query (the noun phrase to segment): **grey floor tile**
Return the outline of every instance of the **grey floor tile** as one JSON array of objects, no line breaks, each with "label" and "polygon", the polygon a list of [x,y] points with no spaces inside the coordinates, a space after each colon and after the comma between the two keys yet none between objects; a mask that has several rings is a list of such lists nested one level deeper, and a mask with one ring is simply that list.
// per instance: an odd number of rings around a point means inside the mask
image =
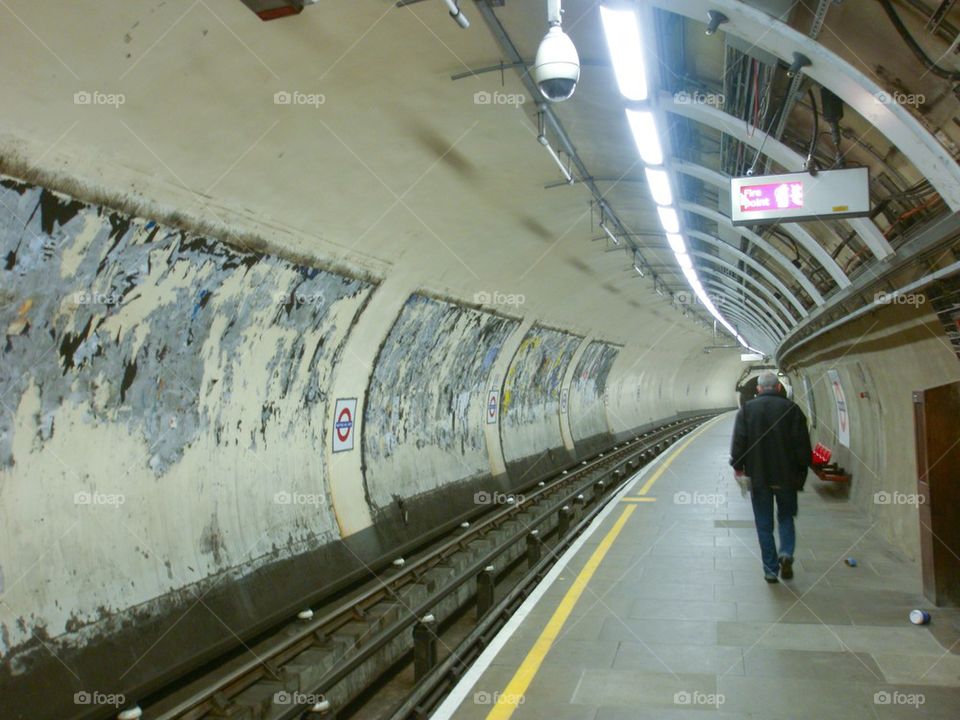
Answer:
[{"label": "grey floor tile", "polygon": [[843,679],[837,679],[831,682],[820,679],[798,679],[794,678],[743,676],[722,676],[718,681],[718,691],[724,696],[723,711],[749,712],[761,718],[775,718],[812,719],[875,720],[872,705],[874,683],[856,683]]},{"label": "grey floor tile", "polygon": [[717,626],[718,644],[725,646],[738,646],[750,649],[756,647],[763,648],[842,652],[844,647],[834,628],[817,624],[800,624],[721,622]]},{"label": "grey floor tile", "polygon": [[835,630],[846,646],[855,651],[875,653],[889,653],[930,655],[942,652],[940,645],[925,627],[912,626],[900,628],[861,626],[835,626]]},{"label": "grey floor tile", "polygon": [[637,708],[655,706],[684,709],[689,709],[687,705],[693,706],[708,705],[710,698],[716,696],[717,678],[712,674],[684,674],[680,675],[626,671],[586,671],[571,701],[599,707],[616,706]]},{"label": "grey floor tile", "polygon": [[880,668],[887,682],[897,684],[932,685],[951,687],[960,687],[960,656],[947,653],[931,655],[892,653],[873,653],[872,657]]},{"label": "grey floor tile", "polygon": [[744,656],[744,672],[747,676],[821,679],[835,681],[839,678],[854,681],[881,682],[885,680],[883,672],[873,657],[865,653],[851,653],[754,648]]},{"label": "grey floor tile", "polygon": [[606,707],[599,707],[595,716],[595,720],[708,720],[750,720],[751,716],[745,713],[731,713],[709,709],[640,708]]},{"label": "grey floor tile", "polygon": [[723,601],[695,601],[683,600],[666,603],[655,599],[637,599],[628,612],[628,616],[632,618],[641,618],[671,620],[736,620],[737,610],[735,603]]},{"label": "grey floor tile", "polygon": [[717,623],[705,621],[673,621],[613,618],[608,618],[604,622],[599,635],[600,639],[613,639],[629,642],[635,641],[703,645],[717,645]]},{"label": "grey floor tile", "polygon": [[695,674],[743,674],[743,660],[741,647],[716,647],[700,645],[689,645],[654,643],[642,643],[635,641],[622,641],[614,661],[613,668],[617,670],[629,670],[658,673]]}]

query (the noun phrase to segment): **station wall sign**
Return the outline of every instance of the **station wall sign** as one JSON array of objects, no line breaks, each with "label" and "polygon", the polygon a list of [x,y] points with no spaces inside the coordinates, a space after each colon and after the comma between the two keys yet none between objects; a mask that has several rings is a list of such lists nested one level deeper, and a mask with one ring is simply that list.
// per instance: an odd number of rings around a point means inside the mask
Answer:
[{"label": "station wall sign", "polygon": [[828,370],[827,373],[835,399],[837,414],[837,434],[839,443],[848,448],[850,447],[850,425],[849,410],[841,382],[839,373],[835,370]]},{"label": "station wall sign", "polygon": [[333,452],[351,451],[354,447],[355,423],[357,398],[342,398],[336,400],[334,415],[333,440]]},{"label": "station wall sign", "polygon": [[869,188],[869,170],[864,167],[830,170],[821,170],[815,175],[806,172],[731,178],[731,218],[734,225],[743,225],[818,219],[867,216],[870,211]]},{"label": "station wall sign", "polygon": [[487,424],[494,424],[497,422],[499,409],[499,391],[493,389],[489,391],[488,396],[486,410],[486,420]]}]

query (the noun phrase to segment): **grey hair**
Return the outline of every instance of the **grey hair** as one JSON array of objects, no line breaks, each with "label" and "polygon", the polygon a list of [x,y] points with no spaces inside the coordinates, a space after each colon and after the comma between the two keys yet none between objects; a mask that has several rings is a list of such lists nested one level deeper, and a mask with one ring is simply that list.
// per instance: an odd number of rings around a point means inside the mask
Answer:
[{"label": "grey hair", "polygon": [[758,377],[758,388],[769,390],[775,388],[779,382],[777,375],[771,372],[765,372]]}]

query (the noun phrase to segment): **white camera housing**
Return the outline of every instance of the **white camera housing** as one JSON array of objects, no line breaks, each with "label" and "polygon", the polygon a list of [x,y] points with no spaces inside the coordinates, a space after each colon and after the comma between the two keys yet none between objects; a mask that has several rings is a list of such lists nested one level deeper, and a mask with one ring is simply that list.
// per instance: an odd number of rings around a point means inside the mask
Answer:
[{"label": "white camera housing", "polygon": [[578,54],[572,40],[566,35],[558,24],[552,24],[538,49],[533,70],[534,78],[542,95],[550,102],[558,102],[570,98],[573,94],[580,75],[580,64]]}]

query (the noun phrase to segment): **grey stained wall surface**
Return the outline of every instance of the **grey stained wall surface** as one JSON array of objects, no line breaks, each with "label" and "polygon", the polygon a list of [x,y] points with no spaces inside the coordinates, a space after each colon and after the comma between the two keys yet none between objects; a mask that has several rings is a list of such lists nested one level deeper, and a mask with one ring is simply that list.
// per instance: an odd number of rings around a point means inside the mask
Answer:
[{"label": "grey stained wall surface", "polygon": [[570,385],[568,406],[569,411],[571,434],[579,452],[587,452],[608,440],[610,436],[610,429],[607,417],[607,381],[621,348],[603,342],[593,341],[585,349],[577,365]]},{"label": "grey stained wall surface", "polygon": [[365,405],[363,442],[366,486],[371,505],[378,510],[402,498],[415,497],[448,484],[484,478],[491,473],[483,430],[487,387],[492,367],[506,338],[520,325],[517,321],[416,294],[408,299],[378,354]]},{"label": "grey stained wall surface", "polygon": [[339,536],[317,447],[326,442],[327,384],[347,332],[373,286],[367,283],[251,252],[54,195],[48,191],[4,179],[0,189],[1,325],[5,331],[0,383],[0,570],[8,581],[0,608],[0,655],[15,675],[40,649],[39,637],[83,645],[93,623],[119,625],[125,611],[168,597],[169,606],[190,600],[175,594],[186,587],[208,584],[222,575],[243,576],[263,564],[311,550]]},{"label": "grey stained wall surface", "polygon": [[500,432],[504,456],[508,469],[517,472],[538,474],[570,459],[563,446],[559,414],[561,387],[566,369],[583,338],[535,325],[523,339],[508,369],[502,390],[500,416]]}]

